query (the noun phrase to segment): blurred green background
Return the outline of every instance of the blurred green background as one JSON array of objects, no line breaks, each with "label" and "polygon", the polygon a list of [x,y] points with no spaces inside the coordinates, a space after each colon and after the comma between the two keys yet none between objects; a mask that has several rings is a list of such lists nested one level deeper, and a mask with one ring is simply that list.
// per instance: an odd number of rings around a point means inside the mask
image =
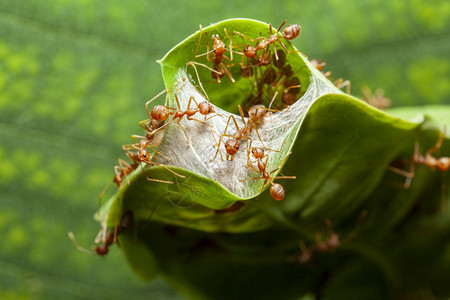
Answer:
[{"label": "blurred green background", "polygon": [[144,103],[164,88],[159,65],[155,62],[179,42],[198,29],[199,24],[205,26],[223,19],[241,17],[257,19],[278,26],[284,20],[302,25],[302,33],[293,44],[307,55],[327,62],[326,70],[331,70],[335,78],[342,77],[352,81],[352,95],[361,95],[360,87],[384,88],[393,105],[450,104],[450,2],[418,0],[408,1],[340,1],[336,0],[248,1],[122,1],[58,0],[36,1],[0,0],[0,168],[0,299],[145,299],[176,299],[183,298],[160,279],[147,283],[141,281],[131,272],[116,246],[105,258],[87,255],[76,250],[67,236],[68,231],[74,232],[80,244],[89,248],[99,228],[93,218],[99,193],[112,178],[117,158],[123,156],[120,145],[131,142],[130,135],[140,132],[137,122],[146,116]]}]

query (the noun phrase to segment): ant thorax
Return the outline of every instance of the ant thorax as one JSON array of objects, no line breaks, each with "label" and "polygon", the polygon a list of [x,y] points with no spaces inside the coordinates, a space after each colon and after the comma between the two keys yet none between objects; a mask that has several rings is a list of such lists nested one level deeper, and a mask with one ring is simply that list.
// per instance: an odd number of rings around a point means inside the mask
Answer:
[{"label": "ant thorax", "polygon": [[[285,142],[299,130],[301,121],[312,104],[320,95],[336,91],[332,87],[320,81],[317,76],[312,76],[307,90],[301,98],[288,108],[280,111],[263,114],[263,120],[256,124],[257,130],[250,130],[248,137],[240,139],[239,148],[231,161],[226,159],[225,143],[249,122],[249,118],[238,115],[233,115],[236,122],[230,121],[227,127],[227,122],[232,114],[215,105],[214,99],[207,99],[204,94],[197,89],[196,85],[186,71],[181,69],[177,76],[178,86],[173,87],[180,105],[180,110],[184,111],[188,110],[188,102],[193,97],[197,104],[206,101],[211,104],[213,110],[217,116],[206,119],[204,115],[197,113],[190,120],[186,118],[180,119],[180,124],[187,134],[182,131],[176,122],[172,122],[166,129],[158,151],[171,158],[169,162],[163,157],[158,157],[158,163],[176,166],[217,181],[231,192],[242,198],[252,198],[260,192],[264,180],[241,180],[250,177],[255,177],[255,171],[247,166],[251,147],[263,147],[276,150],[270,153],[266,169],[270,171],[280,167],[280,163],[287,156],[291,149]],[[175,107],[172,93],[170,106]],[[189,147],[186,142],[186,135],[189,140]],[[193,121],[195,119],[203,123]],[[219,150],[217,147],[220,141]],[[235,122],[239,128],[236,128]]]}]

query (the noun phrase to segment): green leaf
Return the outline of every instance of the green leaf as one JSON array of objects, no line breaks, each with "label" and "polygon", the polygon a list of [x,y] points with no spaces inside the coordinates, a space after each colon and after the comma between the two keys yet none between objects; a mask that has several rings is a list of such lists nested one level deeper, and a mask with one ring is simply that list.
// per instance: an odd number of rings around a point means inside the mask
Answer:
[{"label": "green leaf", "polygon": [[[67,231],[73,231],[80,245],[88,248],[92,245],[98,226],[92,219],[92,211],[96,209],[98,195],[112,176],[118,157],[126,158],[120,146],[131,142],[130,133],[142,133],[136,123],[147,116],[143,104],[163,88],[159,66],[153,62],[164,55],[171,47],[203,25],[240,14],[270,22],[276,27],[286,18],[289,23],[299,23],[303,29],[300,37],[292,43],[309,57],[324,60],[335,78],[342,77],[352,80],[352,93],[358,95],[361,86],[368,85],[373,89],[382,87],[395,106],[403,105],[448,104],[449,44],[445,38],[449,34],[447,1],[415,1],[411,2],[359,1],[346,3],[310,0],[286,3],[262,1],[258,8],[240,3],[186,2],[155,3],[148,1],[17,1],[5,0],[0,3],[0,112],[0,201],[2,208],[0,215],[0,233],[3,242],[0,251],[0,298],[69,299],[104,298],[118,299],[129,298],[183,299],[160,279],[147,283],[140,282],[129,269],[117,247],[112,247],[105,259],[77,251],[67,236]],[[441,195],[441,173],[429,171],[423,177],[433,176],[433,183],[423,197],[422,206]],[[435,131],[422,147],[424,151],[435,143],[437,136]],[[404,182],[401,176],[387,173],[384,181]],[[381,205],[396,203],[387,191]],[[449,276],[436,276],[433,285]],[[373,217],[374,224],[384,223]],[[268,197],[266,191],[259,200]],[[325,12],[328,18],[320,18]]]}]

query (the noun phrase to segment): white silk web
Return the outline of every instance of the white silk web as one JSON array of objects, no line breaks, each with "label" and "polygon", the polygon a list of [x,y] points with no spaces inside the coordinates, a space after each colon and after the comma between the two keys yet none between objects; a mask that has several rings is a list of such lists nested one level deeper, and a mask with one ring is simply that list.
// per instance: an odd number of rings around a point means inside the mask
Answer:
[{"label": "white silk web", "polygon": [[[217,157],[213,159],[217,151],[217,144],[220,137],[224,132],[228,118],[231,114],[214,105],[214,99],[210,99],[216,113],[222,115],[213,117],[205,122],[212,127],[184,118],[180,121],[190,140],[190,146],[187,148],[187,138],[175,121],[166,128],[159,151],[170,158],[170,162],[159,156],[159,161],[164,164],[176,166],[215,180],[234,194],[242,198],[253,198],[260,192],[264,180],[246,180],[251,177],[262,177],[246,165],[248,161],[247,151],[248,143],[246,139],[241,139],[241,146],[233,161],[227,161],[224,144],[229,137],[223,137]],[[291,135],[295,136],[307,112],[315,100],[322,95],[329,93],[335,93],[340,92],[311,65],[312,73],[309,87],[304,95],[290,107],[281,111],[266,114],[262,123],[258,126],[258,130],[265,147],[270,149],[281,150],[280,152],[268,151],[269,159],[266,170],[270,172],[278,168],[283,160],[290,152],[291,147],[285,143]],[[194,86],[190,77],[185,70],[180,69],[177,76],[180,83],[171,90],[177,90],[177,96],[182,110],[186,110],[190,97],[193,97],[199,103],[207,100],[201,92]],[[261,147],[262,145],[254,129],[252,135],[252,147]],[[231,121],[226,133],[232,136],[237,130]],[[234,115],[240,129],[243,125],[240,115]],[[198,113],[193,117],[203,121],[204,117]],[[195,107],[192,101],[191,108]]]}]

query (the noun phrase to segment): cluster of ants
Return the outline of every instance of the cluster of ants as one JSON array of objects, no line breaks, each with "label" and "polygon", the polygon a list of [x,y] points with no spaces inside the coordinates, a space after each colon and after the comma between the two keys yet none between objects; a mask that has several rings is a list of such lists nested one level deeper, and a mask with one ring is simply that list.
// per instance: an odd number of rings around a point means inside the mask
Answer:
[{"label": "cluster of ants", "polygon": [[[211,36],[212,50],[209,49],[210,42],[206,31],[206,52],[198,55],[203,33],[200,25],[200,34],[195,55],[196,59],[206,56],[207,63],[191,61],[186,65],[194,68],[199,84],[207,99],[199,103],[194,97],[190,97],[186,109],[181,108],[177,93],[184,87],[185,83],[178,87],[180,79],[168,89],[161,92],[145,104],[148,118],[137,124],[146,131],[144,135],[132,135],[133,143],[121,146],[130,162],[120,159],[114,169],[113,182],[121,189],[124,180],[129,184],[128,175],[141,166],[147,180],[167,184],[174,184],[174,182],[147,177],[145,166],[161,166],[176,176],[183,178],[186,177],[177,173],[163,164],[153,160],[158,154],[170,162],[170,158],[157,150],[166,127],[175,122],[185,135],[188,148],[190,144],[188,135],[181,122],[184,117],[189,121],[194,121],[209,127],[208,120],[221,115],[216,113],[201,83],[198,73],[197,66],[211,71],[211,76],[218,84],[226,74],[232,83],[236,82],[230,69],[238,66],[241,77],[252,81],[253,90],[244,106],[248,118],[244,118],[244,111],[239,104],[238,108],[243,125],[239,126],[236,118],[232,115],[228,118],[225,129],[218,141],[213,136],[217,150],[212,160],[216,159],[218,152],[223,159],[220,147],[224,145],[227,160],[232,161],[241,147],[242,142],[247,141],[247,165],[260,176],[243,179],[265,180],[261,190],[269,183],[270,196],[279,202],[285,198],[285,191],[282,185],[273,181],[277,179],[295,179],[295,176],[271,176],[280,169],[287,157],[283,161],[278,168],[268,172],[269,151],[280,151],[265,147],[257,128],[262,123],[265,116],[272,111],[276,111],[281,106],[286,107],[293,104],[299,97],[301,85],[299,78],[294,76],[294,72],[287,62],[287,54],[292,53],[283,43],[282,39],[290,41],[300,34],[300,26],[295,24],[287,26],[280,32],[286,21],[284,21],[274,33],[271,24],[269,37],[263,36],[253,39],[235,30],[232,35],[245,42],[240,45],[236,44],[224,28],[224,32],[230,43],[228,48],[218,33]],[[99,255],[107,254],[109,246],[116,243],[117,235],[131,226],[133,217],[132,212],[123,214],[120,224],[112,230],[103,229],[101,237],[94,251]],[[166,92],[165,105],[156,105],[150,109],[150,105]],[[171,89],[176,89],[173,93],[177,108],[168,106],[168,100]],[[256,132],[262,147],[252,147],[252,132]],[[430,158],[424,159],[415,156],[414,161],[418,163],[430,162]],[[234,63],[233,55],[242,55],[241,63]],[[339,80],[335,83],[339,88],[347,85],[347,81]],[[229,124],[234,124],[236,131],[232,134],[228,133]],[[315,67],[322,71],[323,64],[316,62]],[[321,251],[318,247],[309,253]],[[100,195],[101,199],[109,183]],[[276,44],[280,45],[284,49],[277,49]],[[449,169],[448,160],[444,168]],[[194,118],[200,114],[202,119]],[[262,104],[268,102],[268,108]],[[271,109],[274,102],[276,109]],[[432,153],[427,153],[427,157]]]},{"label": "cluster of ants", "polygon": [[[229,69],[232,65],[224,61],[233,62],[233,53],[242,55],[241,72],[246,78],[250,78],[249,74],[254,74],[258,96],[253,98],[262,98],[264,85],[270,84],[274,89],[283,86],[283,93],[281,97],[286,104],[293,104],[300,90],[300,80],[293,76],[292,68],[286,64],[286,55],[284,51],[276,49],[275,43],[279,43],[286,52],[291,53],[283,43],[282,39],[290,40],[298,36],[301,27],[295,24],[287,26],[280,35],[280,31],[286,22],[285,20],[274,34],[270,24],[270,36],[252,39],[239,32],[232,33],[256,44],[235,45],[225,28],[224,32],[230,42],[228,49],[219,34],[213,34],[211,38],[212,50],[209,50],[210,42],[205,32],[207,53],[197,54],[201,43],[203,32],[200,25],[200,35],[197,46],[195,58],[205,56],[212,66],[195,61],[191,61],[186,64],[194,68],[198,78],[200,86],[202,86],[198,75],[197,66],[206,68],[211,71],[212,78],[219,83],[221,78],[227,75],[232,82],[236,81]],[[114,174],[113,181],[120,188],[124,179],[129,183],[127,176],[144,163],[150,166],[162,166],[177,176],[184,177],[163,165],[152,160],[157,155],[163,156],[169,161],[171,160],[156,149],[160,141],[157,137],[168,125],[174,122],[180,127],[187,139],[187,147],[190,143],[188,135],[180,122],[185,116],[188,121],[195,121],[210,127],[206,121],[221,114],[216,114],[209,100],[198,103],[194,97],[190,97],[186,109],[182,110],[177,93],[184,87],[184,83],[172,93],[178,108],[171,107],[167,105],[170,90],[180,82],[178,80],[173,86],[157,95],[145,104],[149,118],[138,123],[146,132],[144,136],[132,135],[134,143],[121,146],[131,163],[118,159],[119,164],[114,167]],[[247,111],[249,117],[246,121],[241,105],[238,106],[243,125],[239,126],[235,117],[231,115],[228,119],[224,132],[216,143],[217,150],[213,160],[221,153],[220,146],[224,144],[227,160],[233,160],[241,145],[242,141],[247,140],[248,166],[262,176],[248,179],[264,179],[264,185],[270,181],[270,193],[275,200],[282,200],[284,196],[284,188],[280,185],[272,181],[280,178],[296,178],[287,176],[277,177],[269,177],[280,168],[267,172],[268,155],[265,151],[273,149],[262,147],[251,147],[252,140],[251,135],[254,130],[263,144],[257,128],[268,112],[274,110],[254,101]],[[165,105],[157,105],[150,109],[150,104],[166,92]],[[232,121],[236,129],[235,134],[230,134],[226,131]],[[162,183],[173,184],[173,182],[150,178],[145,175],[148,180]],[[196,114],[202,115],[203,119],[195,119]],[[263,66],[267,67],[264,72],[259,68]],[[276,97],[272,97],[272,104]],[[256,167],[251,163],[256,163]]]},{"label": "cluster of ants", "polygon": [[[202,28],[200,25],[200,34],[195,55],[195,59],[206,55],[207,62],[212,62],[212,66],[198,62],[190,62],[193,66],[197,65],[205,68],[211,71],[211,77],[221,84],[221,80],[226,74],[232,83],[237,82],[231,73],[239,73],[241,77],[249,79],[252,83],[252,90],[244,104],[244,109],[248,110],[252,105],[263,104],[267,104],[270,109],[275,102],[276,108],[292,105],[299,98],[301,84],[299,78],[295,77],[291,65],[287,64],[286,53],[293,53],[297,52],[288,49],[282,40],[290,41],[298,36],[301,30],[300,26],[296,24],[292,24],[285,27],[283,31],[279,31],[286,23],[286,19],[278,28],[275,33],[271,25],[269,25],[269,36],[260,36],[253,39],[237,31],[232,32],[232,38],[224,28],[224,33],[229,42],[228,48],[218,33],[212,35],[211,40],[213,49],[209,50],[210,46],[207,32],[205,33],[206,37],[206,53],[198,54],[198,50],[202,39]],[[240,63],[234,62],[233,56],[240,55],[242,58]],[[238,68],[239,72],[233,72],[231,68]],[[235,41],[241,39],[242,44],[238,45]],[[276,100],[281,100],[282,106],[278,105]],[[277,49],[276,44],[278,44],[284,49]]]},{"label": "cluster of ants", "polygon": [[[286,105],[291,105],[299,98],[300,86],[300,80],[295,77],[291,67],[286,62],[286,53],[282,50],[277,50],[275,44],[278,43],[287,53],[291,53],[283,43],[281,39],[290,40],[298,36],[300,32],[300,26],[295,24],[287,26],[280,34],[281,29],[287,21],[284,21],[274,33],[270,24],[270,33],[268,37],[263,36],[252,39],[237,31],[232,33],[249,42],[243,45],[235,45],[225,28],[224,32],[230,42],[228,48],[218,34],[211,35],[212,50],[209,50],[210,42],[206,33],[206,53],[198,54],[203,32],[200,25],[200,34],[195,55],[196,60],[205,55],[207,60],[213,66],[194,61],[188,62],[186,66],[192,66],[195,70],[199,84],[208,100],[198,103],[194,97],[190,97],[186,109],[182,109],[177,94],[184,86],[183,84],[173,92],[177,108],[168,106],[168,100],[171,89],[181,82],[178,81],[168,89],[161,92],[145,104],[146,110],[149,118],[137,124],[146,131],[144,135],[132,135],[133,144],[121,145],[130,162],[120,159],[114,169],[113,183],[120,189],[124,181],[129,182],[128,175],[141,166],[147,180],[167,184],[174,184],[174,182],[147,177],[144,166],[161,166],[176,176],[184,178],[185,176],[177,173],[163,164],[156,162],[154,159],[158,154],[170,162],[170,158],[157,150],[165,128],[175,122],[183,132],[187,140],[187,147],[190,145],[188,134],[181,124],[183,118],[211,127],[207,122],[211,118],[222,115],[216,114],[202,85],[198,73],[197,67],[202,67],[211,71],[212,79],[221,84],[221,78],[227,75],[232,83],[237,82],[229,69],[234,66],[233,59],[233,54],[243,56],[240,65],[240,75],[254,82],[255,95],[249,97],[247,113],[248,117],[246,121],[241,105],[238,106],[243,125],[239,126],[235,117],[231,115],[228,119],[224,132],[216,143],[217,150],[212,160],[216,159],[218,152],[222,156],[220,147],[223,143],[226,153],[226,159],[232,161],[240,148],[243,141],[247,141],[247,148],[248,166],[261,176],[246,179],[264,179],[262,190],[269,181],[270,196],[279,201],[284,198],[285,192],[282,184],[274,183],[274,179],[295,179],[295,176],[270,176],[281,168],[267,172],[268,158],[267,150],[278,151],[263,147],[252,147],[252,132],[255,131],[263,146],[262,141],[257,128],[269,111],[274,111],[271,107],[279,93],[278,89],[282,89],[281,101]],[[107,254],[109,246],[116,244],[118,235],[132,226],[134,218],[132,211],[127,211],[122,217],[120,222],[113,228],[102,228],[96,240],[97,246],[91,251],[81,248],[77,243],[72,233],[68,234],[78,249],[103,256]],[[150,105],[165,92],[166,96],[164,105],[156,105],[150,109]],[[273,93],[268,109],[262,103],[266,93]],[[231,121],[235,125],[236,131],[231,135],[227,131]],[[111,181],[100,194],[100,200],[109,186]],[[193,116],[200,114],[204,119],[198,119]]]}]

